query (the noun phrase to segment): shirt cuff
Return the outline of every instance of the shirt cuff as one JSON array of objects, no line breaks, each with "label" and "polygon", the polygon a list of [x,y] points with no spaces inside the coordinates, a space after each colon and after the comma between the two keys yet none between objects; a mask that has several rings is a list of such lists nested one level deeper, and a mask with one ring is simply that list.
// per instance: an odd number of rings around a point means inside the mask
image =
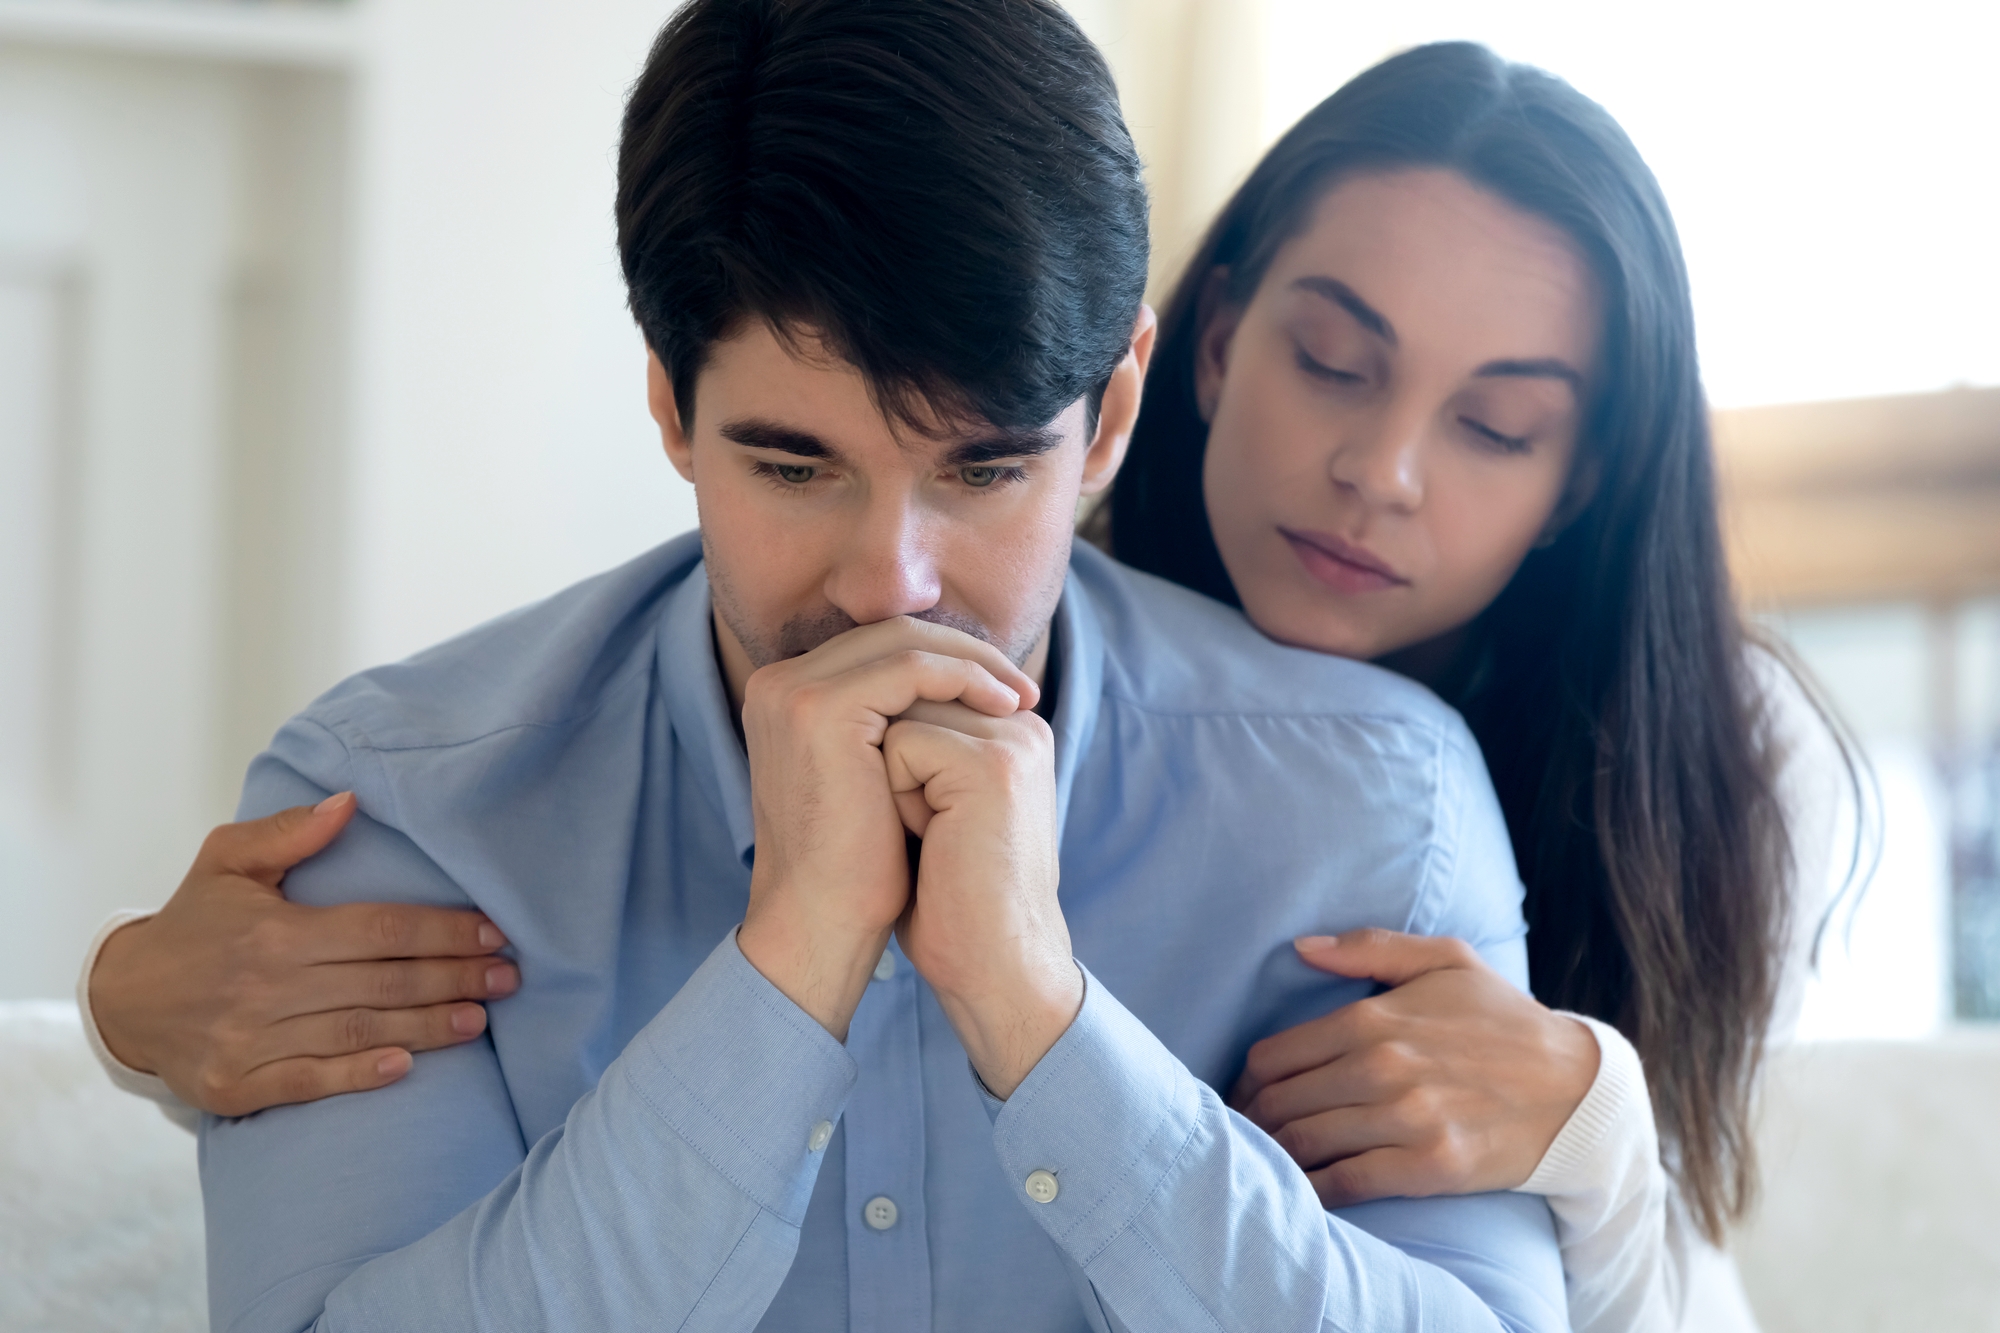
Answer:
[{"label": "shirt cuff", "polygon": [[1049,1234],[1078,1264],[1086,1264],[1133,1222],[1171,1170],[1197,1128],[1201,1111],[1200,1086],[1170,1052],[1086,970],[1084,1003],[1070,1027],[1001,1107],[995,1119],[995,1144],[1003,1168],[1018,1197]]},{"label": "shirt cuff", "polygon": [[625,1067],[636,1091],[691,1147],[758,1205],[794,1226],[801,1226],[827,1141],[856,1080],[859,1069],[842,1044],[747,962],[733,930],[634,1041]]},{"label": "shirt cuff", "polygon": [[83,960],[76,987],[76,1000],[84,1032],[91,1050],[113,1084],[123,1091],[156,1102],[169,1119],[192,1132],[199,1126],[199,1111],[181,1101],[158,1076],[131,1068],[113,1055],[104,1041],[90,1002],[89,983],[103,946],[116,931],[127,925],[151,918],[156,912],[148,910],[123,910],[112,915],[100,928],[92,939]]},{"label": "shirt cuff", "polygon": [[1643,1109],[1650,1118],[1650,1106],[1642,1063],[1629,1041],[1612,1026],[1579,1014],[1564,1013],[1588,1027],[1598,1042],[1600,1057],[1598,1072],[1583,1101],[1578,1105],[1528,1180],[1517,1188],[1517,1192],[1548,1196],[1570,1194],[1590,1183],[1597,1173],[1596,1162],[1604,1144],[1618,1131],[1621,1122],[1636,1109]]}]

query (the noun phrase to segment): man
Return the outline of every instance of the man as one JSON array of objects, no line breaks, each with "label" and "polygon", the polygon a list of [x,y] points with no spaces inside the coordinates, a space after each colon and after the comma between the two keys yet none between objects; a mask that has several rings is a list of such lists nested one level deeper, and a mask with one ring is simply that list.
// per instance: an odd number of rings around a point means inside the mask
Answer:
[{"label": "man", "polygon": [[620,164],[619,239],[666,452],[696,488],[702,532],[411,660],[355,677],[286,726],[249,774],[245,816],[354,793],[360,811],[333,847],[291,873],[290,896],[324,905],[383,893],[484,911],[513,944],[522,983],[479,1041],[427,1055],[394,1087],[202,1125],[213,1322],[225,1329],[801,1329],[1562,1328],[1562,1278],[1545,1205],[1522,1195],[1378,1203],[1331,1218],[1283,1152],[1215,1097],[1252,1041],[1356,994],[1291,957],[1292,937],[1373,924],[1462,936],[1522,981],[1520,897],[1498,811],[1463,726],[1425,693],[1377,671],[1268,644],[1232,611],[1069,548],[1076,499],[1109,484],[1133,423],[1150,340],[1140,171],[1100,57],[1045,0],[694,0],[666,27],[630,100]]}]

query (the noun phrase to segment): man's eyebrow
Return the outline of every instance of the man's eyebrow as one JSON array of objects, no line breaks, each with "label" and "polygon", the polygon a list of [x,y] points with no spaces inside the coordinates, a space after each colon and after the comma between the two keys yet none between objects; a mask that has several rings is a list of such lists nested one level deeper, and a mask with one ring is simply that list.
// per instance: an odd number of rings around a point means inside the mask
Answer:
[{"label": "man's eyebrow", "polygon": [[1579,401],[1584,397],[1584,379],[1581,373],[1567,363],[1557,358],[1535,358],[1531,359],[1506,359],[1489,362],[1478,368],[1474,373],[1476,377],[1499,378],[1549,378],[1567,383]]},{"label": "man's eyebrow", "polygon": [[751,418],[727,422],[718,429],[721,436],[746,447],[774,451],[837,465],[845,461],[838,450],[817,436],[809,432],[763,420]]},{"label": "man's eyebrow", "polygon": [[1005,459],[1034,457],[1055,451],[1062,443],[1062,434],[1052,427],[999,430],[956,445],[945,456],[943,466],[952,468],[982,465]]},{"label": "man's eyebrow", "polygon": [[1393,347],[1398,341],[1396,333],[1389,321],[1346,284],[1336,279],[1324,276],[1311,275],[1294,280],[1292,286],[1297,289],[1311,292],[1342,307],[1370,332]]}]

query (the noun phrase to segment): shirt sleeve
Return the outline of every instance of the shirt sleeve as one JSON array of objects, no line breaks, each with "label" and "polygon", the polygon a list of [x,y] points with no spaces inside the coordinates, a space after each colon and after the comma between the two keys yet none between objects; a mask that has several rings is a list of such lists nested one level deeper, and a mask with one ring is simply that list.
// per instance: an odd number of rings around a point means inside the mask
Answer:
[{"label": "shirt sleeve", "polygon": [[[1112,1329],[1514,1330],[1524,1333],[1568,1328],[1561,1263],[1551,1214],[1542,1199],[1515,1193],[1386,1200],[1329,1213],[1302,1172],[1266,1134],[1230,1110],[1097,981],[1087,976],[1085,1001],[1076,1021],[996,1114],[994,1146],[1018,1198],[1086,1279]],[[1468,736],[1451,731],[1434,755],[1435,833],[1421,884],[1403,886],[1402,897],[1416,905],[1402,927],[1466,939],[1518,986],[1527,980],[1520,889],[1498,804]]]},{"label": "shirt sleeve", "polygon": [[121,1090],[156,1103],[169,1120],[192,1133],[199,1124],[199,1112],[179,1099],[157,1075],[135,1069],[118,1060],[105,1043],[91,1004],[89,983],[99,956],[106,942],[121,927],[151,918],[153,911],[123,910],[112,915],[100,928],[91,941],[83,960],[76,987],[76,1000],[85,1034],[92,1052],[113,1084]]},{"label": "shirt sleeve", "polygon": [[1331,1214],[1322,1209],[1305,1176],[1269,1137],[1227,1108],[1092,977],[1078,1018],[996,1115],[995,1148],[1019,1199],[1088,1281],[1110,1326],[1117,1329],[1237,1329],[1564,1330],[1560,1267],[1547,1210],[1540,1200],[1514,1194],[1385,1201]]},{"label": "shirt sleeve", "polygon": [[[788,1273],[824,1147],[813,1127],[838,1118],[857,1072],[845,1050],[743,959],[732,933],[608,1068],[557,1129],[526,1143],[491,1038],[419,1056],[410,1075],[383,1090],[265,1111],[236,1121],[204,1117],[200,1135],[213,1328],[239,1333],[267,1330],[449,1330],[658,1326],[689,1330],[752,1330]],[[252,768],[244,803],[246,818],[356,786],[362,809],[333,848],[294,871],[323,902],[329,885],[409,885],[425,900],[463,906],[465,898],[405,836],[372,818],[365,780],[357,785],[336,739],[309,724],[294,723]]]}]

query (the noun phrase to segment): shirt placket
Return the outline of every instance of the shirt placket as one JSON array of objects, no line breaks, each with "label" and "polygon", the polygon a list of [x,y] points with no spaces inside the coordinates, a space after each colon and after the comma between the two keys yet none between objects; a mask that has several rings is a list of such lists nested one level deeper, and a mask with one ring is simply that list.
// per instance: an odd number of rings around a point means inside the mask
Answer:
[{"label": "shirt placket", "polygon": [[924,1199],[925,1131],[917,974],[891,943],[850,1026],[847,1049],[859,1067],[859,1078],[845,1110],[845,1185],[850,1329],[899,1333],[928,1333],[931,1321],[931,1281]]}]

